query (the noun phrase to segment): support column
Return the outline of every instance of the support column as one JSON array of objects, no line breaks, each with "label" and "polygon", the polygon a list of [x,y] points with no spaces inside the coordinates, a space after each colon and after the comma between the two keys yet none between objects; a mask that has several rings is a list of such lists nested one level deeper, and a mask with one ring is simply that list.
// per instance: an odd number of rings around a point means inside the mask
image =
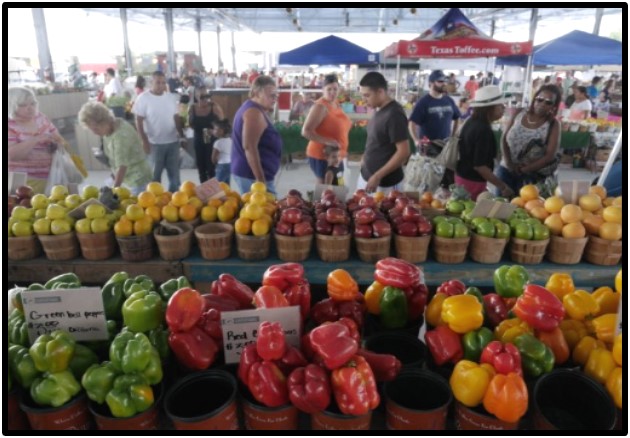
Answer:
[{"label": "support column", "polygon": [[217,49],[218,65],[218,69],[220,70],[224,68],[224,67],[221,55],[221,42],[220,35],[221,31],[220,26],[221,25],[217,24],[217,31],[216,29],[217,37]]},{"label": "support column", "polygon": [[200,63],[203,66],[202,48],[201,43],[201,18],[197,15],[195,22],[195,28],[197,33],[198,43],[198,55]]},{"label": "support column", "polygon": [[595,22],[593,32],[594,35],[599,35],[600,31],[601,21],[603,16],[604,10],[604,8],[597,8],[596,11]]},{"label": "support column", "polygon": [[120,16],[122,24],[125,61],[126,69],[127,73],[127,77],[131,76],[133,69],[133,63],[129,44],[127,24],[127,8],[120,8]]},{"label": "support column", "polygon": [[236,51],[234,40],[234,31],[231,31],[231,44],[232,64],[232,70],[235,74],[236,72],[236,59],[235,55]]},{"label": "support column", "polygon": [[46,78],[45,74],[46,70],[49,70],[49,78],[51,82],[54,82],[54,71],[52,59],[48,42],[45,18],[43,8],[31,8],[36,36],[36,40],[38,48],[38,56],[40,68],[39,73],[40,78],[44,83]]},{"label": "support column", "polygon": [[[525,74],[525,80],[523,92],[522,102],[522,106],[525,106],[525,102],[529,102],[528,97],[531,87],[532,78],[533,70],[533,51],[528,57],[528,62]],[[533,43],[537,26],[538,12],[538,8],[532,8],[530,20],[529,39]]]},{"label": "support column", "polygon": [[167,60],[169,71],[177,73],[177,69],[175,56],[173,38],[173,8],[164,8],[163,10],[167,35]]}]

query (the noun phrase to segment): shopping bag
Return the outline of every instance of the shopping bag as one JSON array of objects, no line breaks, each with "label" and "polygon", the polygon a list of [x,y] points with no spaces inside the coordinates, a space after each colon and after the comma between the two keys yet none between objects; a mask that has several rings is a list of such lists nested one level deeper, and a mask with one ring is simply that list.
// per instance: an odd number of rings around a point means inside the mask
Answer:
[{"label": "shopping bag", "polygon": [[446,139],[444,145],[440,154],[436,157],[436,161],[445,168],[455,171],[456,166],[459,154],[459,136],[455,135]]},{"label": "shopping bag", "polygon": [[433,191],[438,188],[444,173],[444,167],[434,158],[414,154],[409,160],[405,170],[405,177],[403,183],[403,191]]},{"label": "shopping bag", "polygon": [[56,151],[54,152],[45,193],[49,195],[53,186],[58,185],[63,185],[67,186],[71,184],[80,184],[85,179],[76,166],[70,155],[64,147],[57,147]]},{"label": "shopping bag", "polygon": [[81,157],[77,154],[73,153],[69,144],[64,140],[62,144],[65,150],[69,155],[76,168],[83,177],[84,178],[88,177],[88,173],[86,168]]}]

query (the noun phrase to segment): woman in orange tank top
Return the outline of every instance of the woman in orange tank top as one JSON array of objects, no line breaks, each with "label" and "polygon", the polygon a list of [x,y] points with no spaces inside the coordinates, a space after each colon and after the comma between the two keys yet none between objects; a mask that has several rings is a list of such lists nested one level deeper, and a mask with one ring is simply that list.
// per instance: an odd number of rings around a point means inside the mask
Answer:
[{"label": "woman in orange tank top", "polygon": [[[309,163],[318,183],[323,184],[326,169],[328,164],[325,150],[327,146],[339,148],[341,160],[347,156],[348,144],[348,136],[352,123],[348,116],[344,113],[337,100],[339,89],[338,77],[332,73],[324,78],[323,97],[317,100],[309,112],[302,129],[302,135],[309,140],[306,151]],[[343,163],[340,163],[340,170],[343,171]]]}]

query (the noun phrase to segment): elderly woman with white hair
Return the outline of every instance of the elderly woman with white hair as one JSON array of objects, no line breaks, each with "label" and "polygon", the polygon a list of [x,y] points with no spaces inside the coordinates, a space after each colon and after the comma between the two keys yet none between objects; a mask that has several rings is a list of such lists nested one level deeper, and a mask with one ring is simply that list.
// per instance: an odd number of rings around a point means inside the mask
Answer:
[{"label": "elderly woman with white hair", "polygon": [[38,103],[34,94],[30,89],[22,87],[10,87],[8,91],[8,171],[13,172],[22,172],[27,174],[27,184],[32,187],[35,193],[44,193],[51,168],[53,154],[56,149],[57,145],[64,142],[57,129],[46,116],[38,111]]},{"label": "elderly woman with white hair", "polygon": [[98,102],[87,102],[81,109],[78,116],[80,123],[89,129],[96,135],[101,136],[103,141],[103,151],[108,159],[114,181],[113,187],[118,187],[123,184],[128,187],[134,196],[145,190],[152,177],[152,171],[143,150],[140,138],[133,126],[121,118],[115,117],[108,107]]}]

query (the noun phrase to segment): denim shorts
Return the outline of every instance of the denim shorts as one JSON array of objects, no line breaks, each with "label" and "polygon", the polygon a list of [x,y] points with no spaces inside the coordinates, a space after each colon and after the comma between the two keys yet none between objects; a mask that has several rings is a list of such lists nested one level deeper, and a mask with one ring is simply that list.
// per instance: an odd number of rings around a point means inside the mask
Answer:
[{"label": "denim shorts", "polygon": [[[326,170],[328,166],[328,160],[322,160],[308,157],[308,162],[310,167],[317,178],[324,179]],[[340,161],[338,167],[340,172],[344,172],[344,166],[343,161]]]}]

